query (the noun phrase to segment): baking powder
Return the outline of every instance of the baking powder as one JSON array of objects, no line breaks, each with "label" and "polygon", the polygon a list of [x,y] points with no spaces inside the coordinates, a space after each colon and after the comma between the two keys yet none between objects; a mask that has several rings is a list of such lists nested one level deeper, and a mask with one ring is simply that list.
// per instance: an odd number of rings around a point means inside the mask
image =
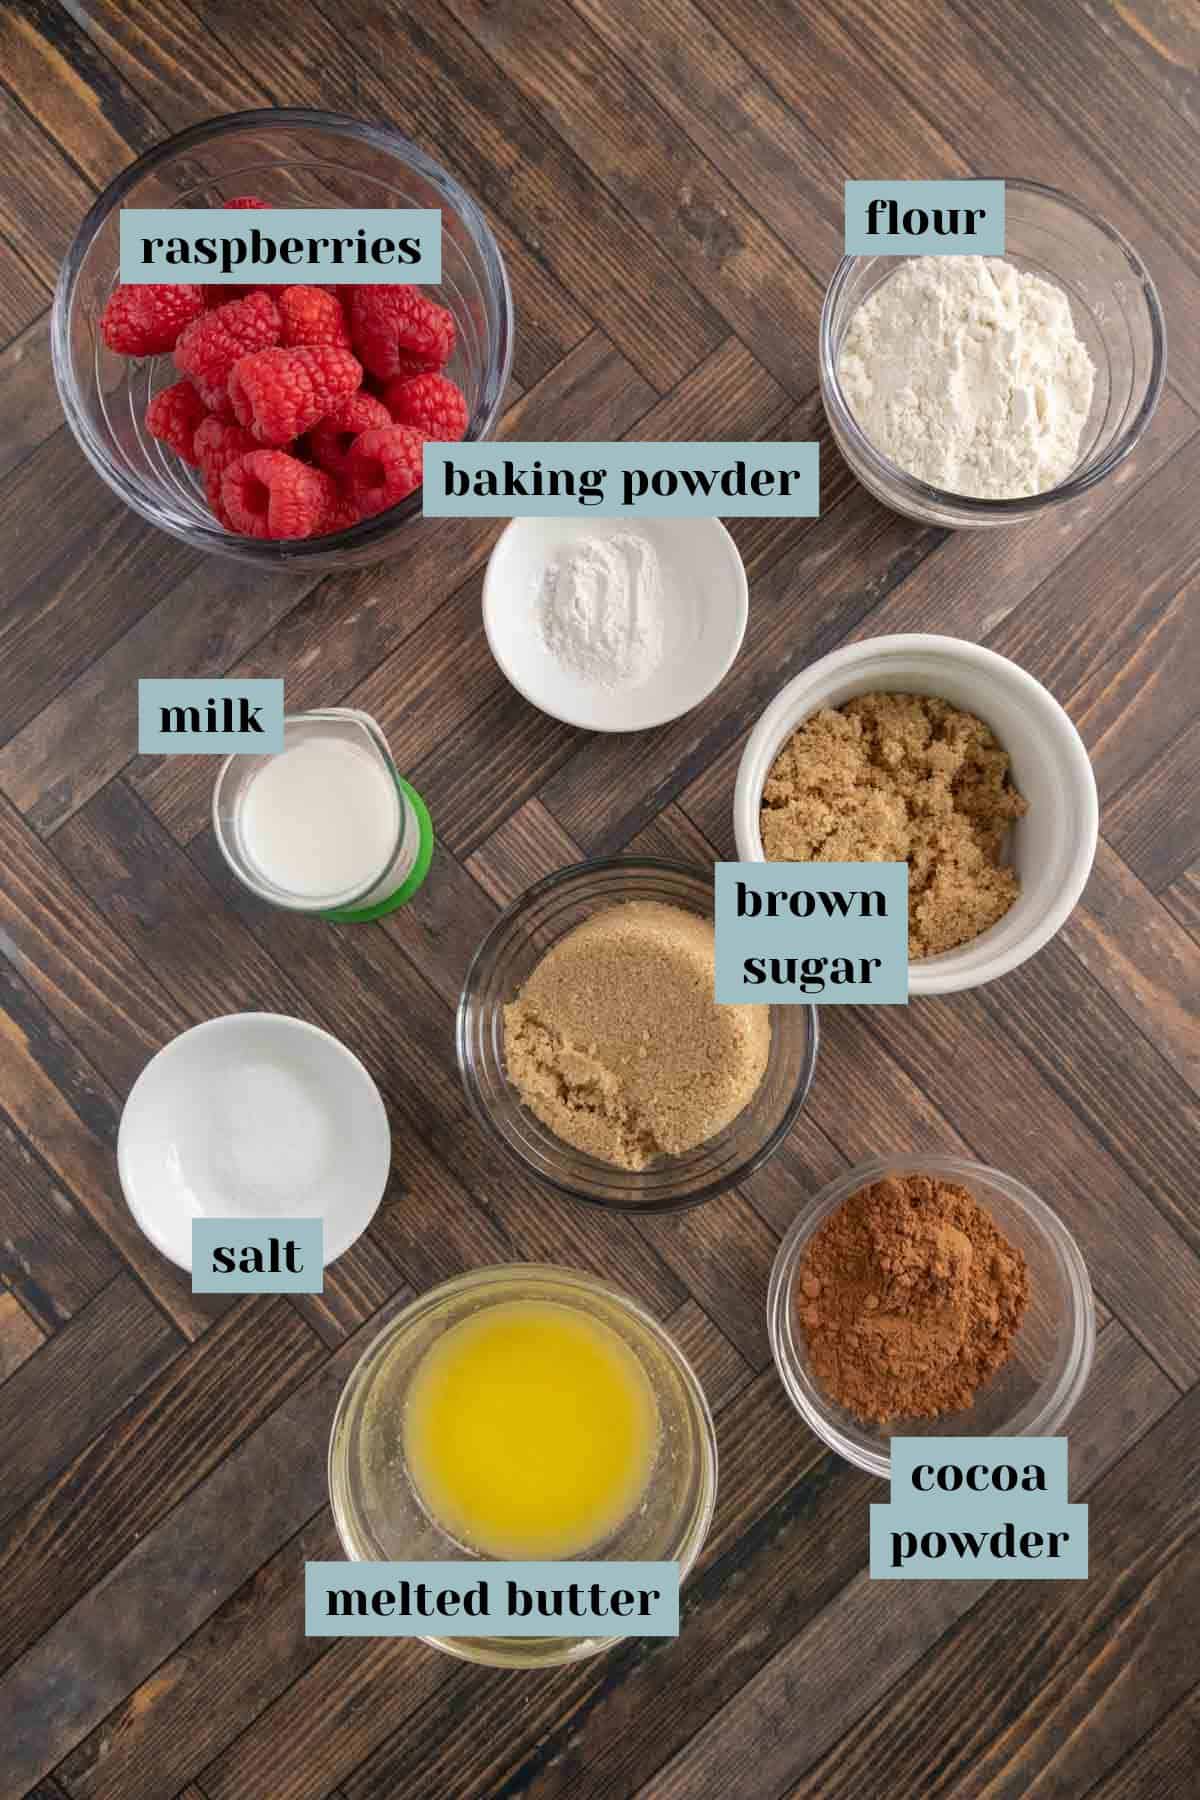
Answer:
[{"label": "baking powder", "polygon": [[1011,498],[1042,492],[1061,483],[1075,466],[1092,399],[1095,369],[1074,325],[1068,298],[1061,288],[1001,258],[967,257],[915,257],[880,285],[852,316],[839,355],[839,375],[851,413],[876,450],[921,481],[951,492],[985,498]]},{"label": "baking powder", "polygon": [[546,568],[540,581],[539,607],[542,636],[551,653],[572,675],[609,687],[637,685],[651,674],[662,659],[664,608],[661,569],[652,543],[635,533],[620,532],[611,536],[583,538]]}]

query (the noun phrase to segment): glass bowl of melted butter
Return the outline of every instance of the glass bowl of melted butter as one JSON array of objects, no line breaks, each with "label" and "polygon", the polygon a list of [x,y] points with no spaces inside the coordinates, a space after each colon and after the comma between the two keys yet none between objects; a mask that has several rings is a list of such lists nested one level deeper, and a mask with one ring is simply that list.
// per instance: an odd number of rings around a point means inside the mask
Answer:
[{"label": "glass bowl of melted butter", "polygon": [[[716,1502],[717,1454],[713,1422],[700,1383],[676,1342],[638,1303],[583,1272],[534,1263],[475,1269],[430,1291],[399,1313],[366,1350],[347,1381],[333,1422],[329,1454],[330,1502],[345,1555],[355,1561],[419,1562],[676,1561],[682,1583],[704,1544]],[[465,1660],[509,1668],[558,1666],[607,1650],[623,1635],[458,1636],[430,1631],[423,1641]]]}]

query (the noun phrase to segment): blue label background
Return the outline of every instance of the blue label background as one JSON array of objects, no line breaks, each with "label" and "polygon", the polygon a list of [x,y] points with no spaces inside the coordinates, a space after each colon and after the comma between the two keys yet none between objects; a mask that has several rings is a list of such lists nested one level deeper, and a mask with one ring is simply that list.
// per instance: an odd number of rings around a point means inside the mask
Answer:
[{"label": "blue label background", "polygon": [[[819,509],[819,446],[814,442],[663,442],[517,443],[503,440],[493,443],[425,444],[424,448],[422,501],[425,517],[761,517],[817,516]],[[621,476],[628,471],[700,470],[705,473],[730,469],[740,460],[747,465],[747,482],[754,471],[800,470],[788,496],[730,498],[719,492],[708,495],[680,492],[666,498],[649,492],[630,505],[623,504]],[[584,505],[576,496],[513,498],[448,495],[444,490],[447,465],[473,476],[478,472],[495,471],[502,481],[505,462],[527,470],[539,459],[543,470],[569,471],[577,478],[603,469],[603,496]]]},{"label": "blue label background", "polygon": [[[845,251],[847,255],[897,256],[904,255],[1005,255],[1005,183],[999,180],[855,181],[845,182]],[[868,204],[872,199],[895,200],[901,218],[908,208],[919,207],[931,214],[934,208],[986,208],[986,217],[977,221],[975,233],[940,236],[931,224],[926,232],[914,235],[899,231],[894,234],[886,232],[886,216],[875,235],[868,235]]]},{"label": "blue label background", "polygon": [[[715,869],[716,1000],[721,1003],[830,1004],[906,1004],[908,999],[908,868],[906,863],[718,862]],[[762,893],[768,890],[841,892],[866,889],[882,891],[888,908],[887,918],[827,918],[823,912],[808,919],[737,917],[737,881]],[[884,966],[872,972],[872,982],[828,985],[820,992],[805,993],[799,984],[744,983],[742,966],[747,957],[822,957],[881,957]]]},{"label": "blue label background", "polygon": [[[138,681],[138,754],[226,754],[243,751],[262,754],[280,753],[284,745],[284,683],[282,678],[240,679],[144,678]],[[195,706],[203,720],[206,702],[211,698],[219,704],[228,697],[235,713],[244,697],[251,707],[258,707],[262,732],[164,732],[161,727],[161,708]]]},{"label": "blue label background", "polygon": [[[891,1501],[870,1506],[870,1572],[872,1579],[1053,1580],[1088,1578],[1088,1506],[1067,1503],[1067,1438],[1005,1437],[896,1437],[891,1440]],[[1017,1541],[1027,1531],[1070,1533],[1058,1556],[1050,1559],[1044,1542],[1039,1557],[997,1557],[988,1552],[960,1557],[950,1546],[942,1557],[927,1557],[919,1552],[897,1568],[892,1567],[892,1534],[911,1531],[918,1539],[930,1531],[993,1532],[1011,1521]],[[912,1485],[912,1474],[919,1464],[953,1464],[965,1470],[974,1463],[994,1468],[1006,1463],[1021,1472],[1029,1465],[1041,1465],[1047,1478],[1047,1492],[1027,1492],[1019,1486],[1005,1493],[990,1489],[978,1494],[965,1486],[948,1493],[935,1486],[932,1492],[918,1492]]]},{"label": "blue label background", "polygon": [[[192,1292],[197,1293],[319,1293],[323,1291],[324,1258],[323,1247],[323,1221],[319,1218],[223,1218],[205,1217],[192,1220]],[[257,1273],[215,1271],[211,1263],[216,1246],[233,1246],[237,1252],[256,1247],[268,1262],[272,1237],[278,1240],[282,1249],[288,1240],[295,1242],[302,1268],[299,1272]]]},{"label": "blue label background", "polygon": [[[561,1561],[557,1562],[447,1561],[435,1562],[362,1562],[312,1561],[305,1563],[305,1630],[307,1636],[448,1636],[528,1637],[587,1636],[674,1637],[679,1632],[679,1570],[676,1562]],[[488,1585],[489,1614],[475,1619],[460,1613],[406,1618],[393,1614],[330,1618],[327,1612],[327,1593],[334,1589],[363,1590],[368,1596],[403,1580],[426,1583],[436,1591],[450,1587],[460,1593],[485,1580]],[[637,1610],[622,1619],[607,1613],[556,1619],[539,1616],[508,1618],[505,1583],[511,1578],[527,1590],[563,1588],[574,1582],[585,1588],[597,1580],[608,1593],[620,1587],[628,1590],[657,1589],[660,1595],[645,1618]]]},{"label": "blue label background", "polygon": [[[372,284],[438,283],[441,279],[441,211],[436,209],[278,208],[243,210],[175,207],[162,209],[124,208],[119,215],[121,283],[199,282],[204,284],[307,283],[318,281]],[[419,236],[423,253],[416,264],[335,262],[328,247],[315,257],[286,263],[277,255],[273,263],[247,261],[224,273],[218,263],[169,263],[162,248],[155,249],[151,264],[143,260],[144,238],[186,238],[193,247],[197,238],[244,239],[248,253],[252,227],[277,246],[288,238],[355,237],[361,227],[369,244],[378,236],[398,240]]]}]

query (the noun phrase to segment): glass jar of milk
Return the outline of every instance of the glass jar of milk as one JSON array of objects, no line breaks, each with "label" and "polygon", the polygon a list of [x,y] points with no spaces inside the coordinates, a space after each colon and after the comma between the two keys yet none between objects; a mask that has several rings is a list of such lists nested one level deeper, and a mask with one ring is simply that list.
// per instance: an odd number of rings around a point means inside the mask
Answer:
[{"label": "glass jar of milk", "polygon": [[213,817],[218,844],[237,877],[261,899],[292,910],[316,913],[337,920],[364,921],[381,917],[408,901],[424,881],[432,856],[434,831],[421,796],[398,774],[381,729],[368,714],[345,707],[285,715],[283,750],[267,755],[236,753],[223,762],[214,790]]}]

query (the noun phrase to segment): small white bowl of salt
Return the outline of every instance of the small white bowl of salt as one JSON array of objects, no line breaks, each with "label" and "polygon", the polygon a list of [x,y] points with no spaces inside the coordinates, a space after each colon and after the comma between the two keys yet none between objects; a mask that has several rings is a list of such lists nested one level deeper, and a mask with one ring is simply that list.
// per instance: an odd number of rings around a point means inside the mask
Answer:
[{"label": "small white bowl of salt", "polygon": [[749,611],[745,568],[731,536],[717,518],[638,518],[515,518],[504,530],[491,553],[483,588],[483,620],[491,652],[508,680],[533,706],[569,724],[594,731],[631,732],[662,725],[694,708],[718,686],[740,650]]}]

